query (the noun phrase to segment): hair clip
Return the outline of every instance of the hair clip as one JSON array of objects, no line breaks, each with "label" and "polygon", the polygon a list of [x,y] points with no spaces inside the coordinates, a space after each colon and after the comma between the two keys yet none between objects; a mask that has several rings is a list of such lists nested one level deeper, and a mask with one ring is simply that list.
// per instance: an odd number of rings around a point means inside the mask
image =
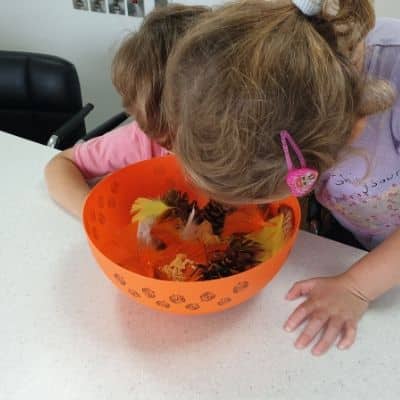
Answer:
[{"label": "hair clip", "polygon": [[322,11],[323,4],[323,0],[292,0],[292,3],[304,14],[308,16],[314,16],[318,14]]},{"label": "hair clip", "polygon": [[[288,131],[282,131],[280,134],[282,146],[288,170],[286,177],[286,182],[292,194],[296,197],[301,197],[307,195],[313,190],[319,176],[318,171],[307,167],[304,157],[302,153],[290,134]],[[300,168],[294,167],[292,159],[290,155],[289,145],[296,155],[300,164]]]}]

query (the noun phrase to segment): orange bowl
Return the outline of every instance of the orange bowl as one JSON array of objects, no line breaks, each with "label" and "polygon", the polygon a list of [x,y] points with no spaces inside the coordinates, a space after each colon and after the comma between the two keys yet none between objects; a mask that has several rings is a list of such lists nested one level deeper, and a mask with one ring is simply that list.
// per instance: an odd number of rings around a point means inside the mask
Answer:
[{"label": "orange bowl", "polygon": [[262,289],[282,267],[295,241],[299,228],[301,215],[298,201],[294,198],[289,198],[277,203],[291,206],[295,217],[295,227],[293,235],[273,257],[245,272],[225,278],[204,281],[190,282],[164,281],[142,275],[144,266],[138,265],[138,250],[136,238],[137,225],[131,224],[130,209],[133,202],[139,197],[154,198],[164,194],[171,188],[189,193],[190,198],[198,200],[203,205],[207,199],[196,191],[184,178],[181,168],[174,157],[169,156],[142,162],[129,166],[110,175],[96,185],[90,193],[84,206],[83,217],[84,226],[92,253],[105,274],[119,289],[138,302],[155,309],[174,313],[195,315],[222,311],[246,301]]}]

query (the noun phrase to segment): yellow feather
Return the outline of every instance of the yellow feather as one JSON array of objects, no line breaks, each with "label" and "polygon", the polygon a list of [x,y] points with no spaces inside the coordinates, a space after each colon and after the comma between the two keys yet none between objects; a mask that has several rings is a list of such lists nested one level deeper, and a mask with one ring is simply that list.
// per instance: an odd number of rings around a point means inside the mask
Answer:
[{"label": "yellow feather", "polygon": [[170,207],[160,200],[154,200],[143,198],[138,198],[133,204],[131,208],[132,222],[140,222],[145,220],[149,218],[155,218],[161,215],[170,208]]},{"label": "yellow feather", "polygon": [[247,235],[247,239],[248,238],[259,243],[264,248],[264,253],[260,261],[264,261],[267,259],[272,257],[283,245],[285,240],[283,228],[283,224],[284,218],[283,214],[279,214],[279,215],[268,221],[264,228],[257,232]]}]

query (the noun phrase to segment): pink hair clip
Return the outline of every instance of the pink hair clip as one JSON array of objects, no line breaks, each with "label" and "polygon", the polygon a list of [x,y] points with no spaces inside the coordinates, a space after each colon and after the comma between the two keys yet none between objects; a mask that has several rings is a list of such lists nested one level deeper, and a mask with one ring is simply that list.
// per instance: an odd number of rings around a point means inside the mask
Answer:
[{"label": "pink hair clip", "polygon": [[[292,194],[296,197],[301,197],[307,195],[313,190],[318,178],[318,171],[307,167],[304,157],[302,153],[290,134],[288,131],[282,131],[280,135],[283,150],[288,170],[286,178],[286,182]],[[300,164],[300,168],[295,168],[290,154],[289,145],[296,155]]]}]

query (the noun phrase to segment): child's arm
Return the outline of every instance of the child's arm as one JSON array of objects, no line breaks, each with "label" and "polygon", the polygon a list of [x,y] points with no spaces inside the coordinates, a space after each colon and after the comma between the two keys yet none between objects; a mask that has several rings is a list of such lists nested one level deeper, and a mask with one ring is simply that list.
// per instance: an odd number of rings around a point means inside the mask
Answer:
[{"label": "child's arm", "polygon": [[352,267],[346,273],[363,294],[369,299],[374,300],[392,288],[400,284],[400,263],[399,259],[400,249],[400,228],[382,243],[382,244],[372,251]]},{"label": "child's arm", "polygon": [[337,345],[341,349],[346,349],[352,345],[356,336],[357,323],[367,309],[369,302],[375,299],[392,288],[400,284],[399,250],[400,246],[400,229],[383,243],[355,264],[346,272],[340,276],[329,278],[318,278],[296,283],[289,292],[287,296],[287,300],[293,300],[305,295],[308,299],[294,311],[286,323],[285,328],[290,331],[296,329],[302,322],[306,321],[305,329],[296,342],[296,347],[301,348],[307,347],[320,331],[324,330],[324,334],[312,350],[315,355],[322,354],[332,346],[338,337],[342,337]]},{"label": "child's arm", "polygon": [[81,218],[84,201],[90,190],[90,188],[82,173],[74,162],[73,155],[73,149],[71,148],[62,152],[53,158],[47,165],[45,171],[45,175],[49,192],[51,196],[58,204],[76,217]]},{"label": "child's arm", "polygon": [[113,131],[78,145],[61,153],[52,159],[46,167],[45,173],[48,187],[51,196],[56,202],[72,214],[80,218],[82,212],[84,201],[90,190],[87,180],[104,176],[128,165],[155,157],[166,155],[167,151],[149,138],[140,128],[135,121],[117,128]]}]

